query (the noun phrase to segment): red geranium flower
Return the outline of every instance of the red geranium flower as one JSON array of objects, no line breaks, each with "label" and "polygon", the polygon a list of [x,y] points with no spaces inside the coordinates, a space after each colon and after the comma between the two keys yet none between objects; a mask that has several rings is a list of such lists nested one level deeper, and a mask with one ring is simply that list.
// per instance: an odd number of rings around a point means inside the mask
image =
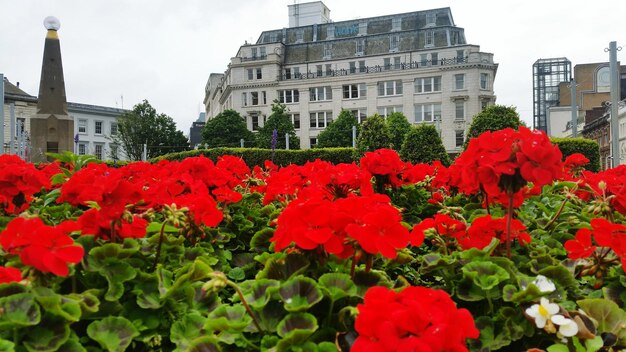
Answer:
[{"label": "red geranium flower", "polygon": [[564,247],[568,252],[568,258],[575,259],[586,258],[592,255],[593,252],[595,252],[596,247],[592,245],[592,234],[591,230],[582,228],[577,231],[575,240],[569,240],[564,243]]},{"label": "red geranium flower", "polygon": [[22,280],[22,275],[20,270],[16,268],[8,267],[0,267],[0,284],[14,282],[18,282]]}]

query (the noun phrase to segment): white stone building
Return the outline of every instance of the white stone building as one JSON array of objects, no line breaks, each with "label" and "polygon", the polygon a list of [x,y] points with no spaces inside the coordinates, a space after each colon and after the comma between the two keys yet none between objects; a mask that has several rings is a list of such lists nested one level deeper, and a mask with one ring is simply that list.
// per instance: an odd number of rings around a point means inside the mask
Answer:
[{"label": "white stone building", "polygon": [[[412,123],[434,123],[440,130],[445,147],[450,154],[459,152],[473,116],[495,100],[493,85],[498,65],[493,61],[493,54],[481,52],[479,46],[467,44],[463,29],[454,24],[450,7],[430,10],[337,22],[319,23],[262,32],[256,43],[243,45],[231,60],[224,74],[211,73],[205,88],[205,106],[208,120],[226,109],[234,109],[246,118],[249,130],[257,130],[271,113],[271,103],[277,100],[287,105],[303,149],[316,144],[318,134],[344,109],[351,110],[360,121],[374,114],[386,115],[395,111],[403,112]],[[328,9],[324,6],[314,5],[322,12]],[[290,24],[299,22],[290,18]],[[290,5],[290,16],[294,12]]]}]

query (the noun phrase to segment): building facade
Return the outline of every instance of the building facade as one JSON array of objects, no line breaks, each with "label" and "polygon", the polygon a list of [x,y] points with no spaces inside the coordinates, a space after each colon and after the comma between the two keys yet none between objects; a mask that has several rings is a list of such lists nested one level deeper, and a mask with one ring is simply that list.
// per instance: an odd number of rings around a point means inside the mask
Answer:
[{"label": "building facade", "polygon": [[569,82],[571,79],[571,63],[566,57],[561,58],[539,59],[533,65],[533,127],[548,133],[548,123],[547,119],[548,109],[553,106],[560,106],[559,95],[559,84],[562,82]]},{"label": "building facade", "polygon": [[250,130],[258,130],[271,113],[271,105],[275,100],[287,106],[302,148],[309,148],[316,144],[318,135],[344,109],[351,111],[360,122],[373,114],[386,115],[392,112],[402,112],[410,122],[435,124],[440,131],[446,150],[450,153],[459,153],[473,116],[495,101],[493,84],[497,69],[491,53],[481,52],[479,46],[466,43],[463,29],[455,25],[450,8],[437,9],[339,22],[322,23],[265,31],[259,37],[256,43],[243,45],[231,60],[224,74],[211,74],[205,88],[205,106],[208,120],[226,109],[234,109],[244,117]]},{"label": "building facade", "polygon": [[116,143],[114,139],[117,135],[118,131],[118,127],[117,118],[129,110],[69,102],[68,107],[69,115],[73,118],[76,134],[74,139],[75,147],[74,153],[78,155],[94,155],[97,159],[104,160],[128,160],[123,148]]}]

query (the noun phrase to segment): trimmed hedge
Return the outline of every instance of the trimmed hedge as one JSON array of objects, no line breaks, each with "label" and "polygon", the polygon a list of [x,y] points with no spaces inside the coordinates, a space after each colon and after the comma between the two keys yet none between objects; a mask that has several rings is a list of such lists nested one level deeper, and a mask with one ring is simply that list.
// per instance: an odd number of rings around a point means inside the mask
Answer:
[{"label": "trimmed hedge", "polygon": [[[291,150],[275,149],[274,163],[281,166],[286,166],[290,164],[303,165],[308,161],[314,161],[317,159],[334,163],[351,163],[355,161],[355,151],[351,148],[314,148],[303,150]],[[203,155],[208,158],[216,161],[219,156],[226,155],[231,155],[241,157],[249,167],[259,166],[264,167],[264,160],[272,160],[272,149],[248,148],[213,148],[211,149],[202,149],[168,154],[151,159],[150,162],[157,162],[161,160],[168,160],[172,161],[185,159],[185,158]]]},{"label": "trimmed hedge", "polygon": [[559,138],[553,137],[550,142],[557,144],[563,155],[563,159],[572,154],[579,153],[585,155],[590,161],[586,168],[588,170],[594,172],[600,171],[600,157],[599,146],[597,142],[593,140],[584,138]]}]

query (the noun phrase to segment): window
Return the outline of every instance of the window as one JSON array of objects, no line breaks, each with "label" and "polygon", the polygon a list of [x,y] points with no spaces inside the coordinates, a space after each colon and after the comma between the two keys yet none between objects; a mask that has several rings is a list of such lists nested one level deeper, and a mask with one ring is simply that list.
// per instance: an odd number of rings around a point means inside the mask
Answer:
[{"label": "window", "polygon": [[378,82],[378,95],[381,96],[385,96],[402,95],[402,81],[400,80],[393,80],[395,81],[390,81]]},{"label": "window", "polygon": [[427,66],[429,63],[428,59],[428,55],[426,54],[420,54],[420,65],[423,66]]},{"label": "window", "polygon": [[332,64],[326,64],[325,67],[326,72],[326,76],[332,76]]},{"label": "window", "polygon": [[259,116],[256,114],[252,114],[251,116],[250,114],[252,125],[252,130],[254,131],[258,131],[259,129]]},{"label": "window", "polygon": [[95,146],[95,157],[100,160],[103,160],[103,158],[104,144],[98,143],[96,143]]},{"label": "window", "polygon": [[357,109],[351,110],[350,111],[356,119],[357,117],[358,123],[362,123],[363,122],[367,119],[367,115],[365,107],[361,109]]},{"label": "window", "polygon": [[356,62],[352,61],[353,62],[349,62],[349,69],[350,73],[356,73]]},{"label": "window", "polygon": [[486,73],[481,73],[480,76],[480,89],[484,89],[485,90],[489,89],[489,85],[488,83],[489,79],[489,75]]},{"label": "window", "polygon": [[119,146],[116,144],[110,144],[110,155],[113,160],[119,160]]},{"label": "window", "polygon": [[426,14],[426,26],[432,26],[436,24],[436,13],[430,12]]},{"label": "window", "polygon": [[290,117],[293,125],[295,129],[299,129],[300,127],[300,114],[290,114]]},{"label": "window", "polygon": [[115,122],[111,122],[110,129],[110,135],[112,136],[116,136],[118,132],[118,124]]},{"label": "window", "polygon": [[16,136],[20,136],[23,132],[24,134],[26,123],[26,118],[23,118],[20,117],[16,118],[16,127],[15,125],[16,132]]},{"label": "window", "polygon": [[285,71],[285,79],[291,79],[292,77],[291,73],[291,69],[290,68],[286,68]]},{"label": "window", "polygon": [[324,59],[328,59],[332,58],[332,43],[325,43],[324,46]]},{"label": "window", "polygon": [[455,146],[458,148],[462,147],[464,143],[464,130],[456,130],[455,133]]},{"label": "window", "polygon": [[87,132],[87,120],[85,119],[79,119],[78,122],[78,133],[82,134],[86,134]]},{"label": "window", "polygon": [[455,120],[464,120],[465,116],[465,102],[461,100],[462,101],[455,101]]},{"label": "window", "polygon": [[253,80],[254,78],[254,69],[247,69],[247,79],[249,80]]},{"label": "window", "polygon": [[251,105],[255,106],[258,105],[259,105],[259,96],[258,92],[251,92]]},{"label": "window", "polygon": [[266,91],[262,91],[261,94],[262,92],[261,96],[262,94],[262,104],[266,105],[267,103],[267,98]]},{"label": "window", "polygon": [[454,75],[455,79],[455,89],[460,90],[460,89],[464,89],[464,74],[456,74]]},{"label": "window", "polygon": [[248,105],[247,94],[248,93],[244,92],[242,94],[242,106],[246,106]]},{"label": "window", "polygon": [[86,155],[87,151],[87,144],[85,143],[79,143],[78,146],[78,155]]},{"label": "window", "polygon": [[401,18],[393,18],[392,21],[392,31],[400,31],[401,29]]},{"label": "window", "polygon": [[395,34],[391,35],[390,36],[390,47],[389,51],[392,52],[396,52],[398,51],[399,43],[399,35]]},{"label": "window", "polygon": [[366,85],[363,83],[359,84],[342,85],[343,97],[345,99],[356,99],[361,98],[366,96]]},{"label": "window", "polygon": [[386,70],[390,70],[391,68],[391,59],[389,58],[384,58],[384,69]]},{"label": "window", "polygon": [[356,56],[360,56],[364,55],[365,40],[363,39],[357,39],[356,42],[356,49],[355,54]]},{"label": "window", "polygon": [[367,68],[365,64],[365,60],[360,60],[359,62],[358,60],[359,68],[359,72],[363,73],[366,72]]},{"label": "window", "polygon": [[417,104],[414,106],[415,110],[415,122],[432,122],[441,120],[441,103],[434,103],[432,104]]},{"label": "window", "polygon": [[464,50],[457,50],[456,56],[457,62],[463,62],[464,60]]},{"label": "window", "polygon": [[432,47],[434,42],[434,31],[432,30],[427,30],[425,36],[425,47]]},{"label": "window", "polygon": [[256,58],[257,56],[257,49],[258,48],[255,47],[251,48],[251,54],[252,58]]},{"label": "window", "polygon": [[321,65],[316,65],[317,73],[317,77],[319,77],[323,76],[323,66]]},{"label": "window", "polygon": [[314,112],[310,113],[310,127],[313,128],[324,128],[329,124],[332,122],[332,112],[330,111],[324,111],[320,112]]},{"label": "window", "polygon": [[332,100],[332,91],[330,86],[327,86],[323,87],[318,87],[310,88],[310,101],[321,101]]},{"label": "window", "polygon": [[301,78],[300,73],[299,67],[294,67],[293,70],[293,77],[294,79],[298,79]]},{"label": "window", "polygon": [[296,32],[296,43],[300,43],[303,42],[304,29],[297,29]]},{"label": "window", "polygon": [[266,47],[260,47],[259,49],[260,53],[260,57],[263,58],[267,57],[266,56]]},{"label": "window", "polygon": [[434,76],[436,77],[417,78],[415,81],[415,93],[441,92],[441,76]]},{"label": "window", "polygon": [[316,146],[317,142],[317,138],[311,137],[310,140],[310,147],[312,147],[312,148]]},{"label": "window", "polygon": [[438,61],[439,61],[438,57],[438,53],[431,53],[431,65],[436,66],[434,65],[438,65]]},{"label": "window", "polygon": [[394,69],[400,69],[401,67],[401,58],[399,57],[395,57],[393,58],[394,60]]},{"label": "window", "polygon": [[403,111],[402,106],[388,106],[384,107],[378,107],[377,111],[379,115],[385,117],[390,114],[394,112],[401,112]]},{"label": "window", "polygon": [[[488,99],[485,99],[481,100],[481,110],[482,110],[486,109],[489,105],[489,101]],[[620,134],[622,134],[621,132]]]},{"label": "window", "polygon": [[284,104],[292,103],[296,103],[299,102],[299,91],[297,90],[280,90],[279,92],[278,90],[279,101]]},{"label": "window", "polygon": [[258,79],[262,79],[262,70],[261,68],[257,68],[256,71],[256,78]]},{"label": "window", "polygon": [[94,130],[96,135],[100,135],[104,132],[102,132],[103,121],[95,121],[95,128]]}]

